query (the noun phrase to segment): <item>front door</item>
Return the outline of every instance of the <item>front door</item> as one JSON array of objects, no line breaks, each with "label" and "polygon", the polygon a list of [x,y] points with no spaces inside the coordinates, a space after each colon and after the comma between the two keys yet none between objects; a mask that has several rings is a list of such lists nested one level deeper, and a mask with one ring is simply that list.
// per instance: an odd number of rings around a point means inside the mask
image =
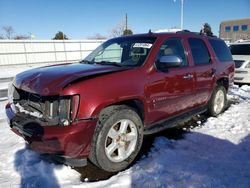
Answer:
[{"label": "front door", "polygon": [[149,120],[150,124],[154,123],[158,121],[172,117],[188,110],[193,107],[194,93],[194,77],[193,68],[189,66],[186,56],[185,50],[182,39],[176,38],[170,38],[165,41],[161,46],[157,56],[156,64],[162,56],[176,56],[182,59],[182,63],[179,67],[171,68],[163,71],[158,68],[150,75],[150,81],[147,88],[149,94],[148,99],[149,99],[150,107],[149,112],[151,121]]}]

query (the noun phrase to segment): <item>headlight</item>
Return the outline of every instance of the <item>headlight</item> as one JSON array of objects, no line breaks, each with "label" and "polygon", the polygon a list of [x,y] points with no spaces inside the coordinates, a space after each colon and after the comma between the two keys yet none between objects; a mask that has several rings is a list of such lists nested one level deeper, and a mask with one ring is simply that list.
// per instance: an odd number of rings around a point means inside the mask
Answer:
[{"label": "headlight", "polygon": [[78,112],[79,102],[79,95],[75,95],[73,96],[66,97],[62,97],[58,100],[48,101],[45,102],[45,112],[46,116],[51,123],[51,125],[55,124],[59,124],[65,126],[71,125],[70,124],[71,122],[75,120],[76,117]]},{"label": "headlight", "polygon": [[78,112],[80,100],[80,96],[78,95],[74,95],[71,100],[71,120],[74,121],[76,119]]},{"label": "headlight", "polygon": [[250,62],[248,62],[245,67],[246,68],[250,68]]},{"label": "headlight", "polygon": [[65,126],[68,126],[70,123],[70,119],[71,101],[70,99],[61,99],[59,102],[58,114],[59,118],[59,122]]}]

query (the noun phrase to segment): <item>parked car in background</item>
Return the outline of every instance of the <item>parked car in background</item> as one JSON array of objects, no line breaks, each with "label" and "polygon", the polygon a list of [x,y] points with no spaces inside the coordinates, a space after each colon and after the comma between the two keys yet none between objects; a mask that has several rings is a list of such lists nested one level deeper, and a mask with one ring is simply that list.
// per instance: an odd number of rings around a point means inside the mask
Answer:
[{"label": "parked car in background", "polygon": [[233,56],[233,59],[235,63],[235,72],[234,83],[239,84],[250,84],[250,40],[243,40],[236,42],[229,45],[230,50]]},{"label": "parked car in background", "polygon": [[12,131],[21,136],[30,144],[31,148],[40,153],[55,155],[60,158],[66,163],[73,166],[86,165],[87,159],[100,168],[106,171],[115,172],[122,170],[129,166],[134,160],[141,148],[144,135],[155,133],[164,129],[173,127],[190,118],[206,111],[212,116],[222,113],[226,105],[228,88],[233,84],[234,68],[234,63],[230,52],[224,41],[214,36],[207,36],[203,34],[184,31],[173,33],[149,33],[116,38],[108,40],[101,45],[82,61],[78,63],[49,66],[26,71],[17,75],[9,89],[9,102],[6,107],[6,112]]}]

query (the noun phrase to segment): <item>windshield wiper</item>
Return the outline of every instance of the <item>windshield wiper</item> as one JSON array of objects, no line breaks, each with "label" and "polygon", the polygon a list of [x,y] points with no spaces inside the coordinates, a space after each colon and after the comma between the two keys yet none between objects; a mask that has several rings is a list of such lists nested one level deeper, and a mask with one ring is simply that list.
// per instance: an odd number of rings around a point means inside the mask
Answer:
[{"label": "windshield wiper", "polygon": [[121,63],[106,61],[102,61],[98,62],[93,62],[96,64],[107,65],[111,65],[120,67],[124,67],[123,66]]},{"label": "windshield wiper", "polygon": [[89,64],[94,64],[96,62],[87,60],[83,60],[81,61],[80,62],[80,63]]}]

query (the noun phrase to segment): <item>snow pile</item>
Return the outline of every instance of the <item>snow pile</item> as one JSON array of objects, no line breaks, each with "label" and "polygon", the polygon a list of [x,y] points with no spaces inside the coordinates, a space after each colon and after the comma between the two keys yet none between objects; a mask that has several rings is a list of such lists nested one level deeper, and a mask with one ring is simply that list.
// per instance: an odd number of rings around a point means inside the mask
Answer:
[{"label": "snow pile", "polygon": [[235,87],[230,92],[229,97],[231,101],[235,101],[225,112],[216,118],[212,117],[208,118],[206,122],[194,128],[183,134],[183,138],[175,140],[168,139],[165,137],[156,137],[150,152],[142,157],[137,163],[130,168],[113,176],[108,180],[91,183],[86,182],[84,183],[80,182],[80,174],[74,170],[63,165],[58,165],[48,162],[39,155],[28,148],[22,139],[10,131],[6,122],[0,121],[0,187],[105,187],[203,187],[250,187],[250,151],[249,147],[250,143],[250,86],[242,86],[241,88]]}]

